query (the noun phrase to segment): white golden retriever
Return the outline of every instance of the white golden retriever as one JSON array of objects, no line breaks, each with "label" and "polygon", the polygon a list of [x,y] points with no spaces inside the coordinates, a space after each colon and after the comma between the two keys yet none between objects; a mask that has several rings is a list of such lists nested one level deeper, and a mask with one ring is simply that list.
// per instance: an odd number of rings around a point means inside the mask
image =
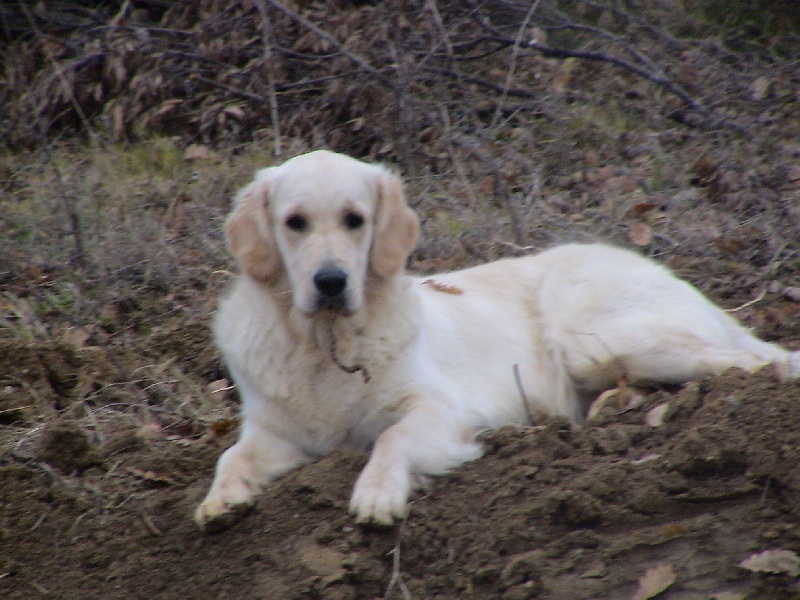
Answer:
[{"label": "white golden retriever", "polygon": [[221,456],[210,491],[194,514],[198,525],[207,530],[224,529],[252,505],[260,488],[282,474],[345,444],[373,450],[356,483],[349,507],[359,521],[388,524],[405,513],[408,496],[425,475],[442,474],[482,454],[474,434],[482,428],[525,421],[527,410],[539,409],[580,421],[589,396],[613,387],[619,379],[676,383],[737,367],[751,371],[773,362],[785,378],[800,374],[800,354],[759,340],[695,289],[660,266],[631,252],[602,245],[563,245],[529,257],[509,259],[428,279],[404,275],[404,265],[418,237],[418,220],[405,201],[401,181],[387,169],[327,151],[315,151],[263,170],[239,193],[226,226],[227,242],[242,272],[220,306],[213,331],[243,401],[243,422],[239,441]]}]

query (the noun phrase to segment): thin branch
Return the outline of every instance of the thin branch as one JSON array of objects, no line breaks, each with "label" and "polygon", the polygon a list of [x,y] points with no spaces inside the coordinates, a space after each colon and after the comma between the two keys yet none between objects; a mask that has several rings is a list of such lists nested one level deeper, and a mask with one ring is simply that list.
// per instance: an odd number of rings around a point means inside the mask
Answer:
[{"label": "thin branch", "polygon": [[[680,86],[667,77],[660,68],[655,73],[632,62],[603,52],[559,49],[543,45],[532,40],[520,45],[523,47],[538,51],[545,56],[556,58],[576,58],[601,62],[605,62],[619,66],[663,87],[680,99],[691,108],[699,111],[708,112],[707,108],[689,94]],[[493,33],[489,39],[497,43],[518,44],[516,39],[511,38],[495,27],[484,17],[476,12],[473,17],[477,23]],[[576,24],[560,26],[565,27],[588,29],[588,26],[580,26]],[[604,31],[605,37],[616,38],[611,34]],[[636,57],[638,52],[630,52]],[[653,64],[648,59],[645,64]]]},{"label": "thin branch", "polygon": [[273,151],[276,156],[282,156],[282,148],[279,113],[276,93],[274,55],[273,51],[274,41],[273,28],[267,12],[264,0],[252,0],[260,14],[262,35],[264,50],[264,57],[267,69],[267,78],[268,94],[274,142],[274,147]]},{"label": "thin branch", "polygon": [[290,9],[276,0],[267,0],[272,6],[293,19],[322,39],[326,41],[336,48],[342,54],[348,58],[387,87],[394,90],[396,86],[379,71],[362,58],[348,50],[335,38],[298,13]]},{"label": "thin branch", "polygon": [[[51,58],[50,61],[56,76],[58,79],[64,94],[68,99],[83,126],[96,146],[102,148],[103,144],[99,136],[92,126],[86,114],[75,96],[73,89],[64,73],[70,65],[68,64],[60,65],[55,59]],[[23,3],[21,5],[25,15],[32,29],[40,40],[44,40],[46,36],[38,26],[28,7]],[[75,65],[73,70],[77,70],[77,67],[94,58],[97,55],[93,54],[74,62]]]},{"label": "thin branch", "polygon": [[[479,77],[459,74],[449,69],[439,67],[427,66],[422,66],[420,70],[440,75],[445,75],[457,79],[459,76],[465,82],[470,83],[499,92],[503,92],[503,86]],[[527,89],[519,88],[513,88],[506,91],[507,96],[511,96],[529,99],[540,99],[541,95],[536,94]]]},{"label": "thin branch", "polygon": [[527,28],[531,18],[538,7],[540,0],[535,0],[531,6],[518,30],[517,35],[512,47],[511,63],[509,68],[503,88],[503,92],[496,106],[495,112],[490,124],[491,130],[495,127],[502,113],[502,108],[508,94],[515,73],[521,40],[524,32]]},{"label": "thin branch", "polygon": [[237,88],[232,87],[212,79],[200,76],[195,76],[194,79],[199,82],[218,88],[238,97],[260,103],[264,100],[263,96]]}]

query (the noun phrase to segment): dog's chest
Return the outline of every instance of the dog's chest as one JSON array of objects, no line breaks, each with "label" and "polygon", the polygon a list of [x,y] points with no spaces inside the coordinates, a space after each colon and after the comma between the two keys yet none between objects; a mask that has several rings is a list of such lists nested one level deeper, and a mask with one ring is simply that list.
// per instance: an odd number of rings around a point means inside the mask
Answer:
[{"label": "dog's chest", "polygon": [[295,346],[279,349],[274,346],[256,371],[251,373],[265,401],[274,405],[306,442],[308,448],[321,453],[346,443],[361,447],[369,446],[380,432],[396,420],[396,403],[384,384],[387,354],[384,347],[380,352],[370,344],[352,346],[352,340],[342,344],[333,354],[330,348],[319,348],[314,342],[308,341]]}]

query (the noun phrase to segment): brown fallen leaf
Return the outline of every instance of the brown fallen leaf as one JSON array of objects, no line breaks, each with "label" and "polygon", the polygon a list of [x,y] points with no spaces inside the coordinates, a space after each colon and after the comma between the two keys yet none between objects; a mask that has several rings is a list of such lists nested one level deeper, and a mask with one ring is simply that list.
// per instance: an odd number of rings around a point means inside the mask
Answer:
[{"label": "brown fallen leaf", "polygon": [[639,578],[639,585],[631,600],[648,600],[655,597],[664,591],[674,583],[675,579],[675,574],[672,564],[665,563],[647,570],[644,575]]},{"label": "brown fallen leaf", "polygon": [[159,474],[153,471],[130,467],[126,470],[132,475],[154,487],[165,487],[176,483],[173,479],[165,475]]},{"label": "brown fallen leaf", "polygon": [[637,222],[632,224],[628,232],[628,236],[631,241],[638,246],[644,246],[650,243],[652,239],[652,229],[645,223],[641,222]]},{"label": "brown fallen leaf", "polygon": [[210,431],[217,437],[222,437],[234,429],[239,425],[239,419],[234,417],[232,418],[223,419],[213,422],[210,426]]},{"label": "brown fallen leaf", "polygon": [[646,218],[649,212],[659,207],[659,204],[652,202],[641,202],[634,205],[626,211],[625,216],[626,218],[637,219],[641,219]]},{"label": "brown fallen leaf", "polygon": [[184,153],[184,160],[190,161],[203,160],[208,160],[211,156],[211,149],[207,146],[199,144],[190,144],[186,149]]},{"label": "brown fallen leaf", "polygon": [[713,595],[709,596],[709,600],[746,600],[746,595],[736,592],[723,591],[712,594]]},{"label": "brown fallen leaf", "polygon": [[463,294],[463,289],[456,286],[447,284],[437,281],[433,279],[427,279],[421,283],[424,285],[428,285],[437,291],[455,295],[459,295]]}]

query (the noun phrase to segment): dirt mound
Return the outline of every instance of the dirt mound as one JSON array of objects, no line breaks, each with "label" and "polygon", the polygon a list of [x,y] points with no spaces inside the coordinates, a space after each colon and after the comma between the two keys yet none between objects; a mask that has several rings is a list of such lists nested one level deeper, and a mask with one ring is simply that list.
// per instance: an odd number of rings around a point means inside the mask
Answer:
[{"label": "dirt mound", "polygon": [[[208,536],[197,531],[190,514],[209,484],[214,462],[225,443],[129,430],[99,444],[72,423],[53,426],[6,450],[0,459],[2,538],[13,553],[2,552],[0,592],[4,598],[26,599],[46,593],[59,598],[326,598],[629,598],[649,568],[666,570],[674,580],[659,598],[734,598],[785,599],[800,597],[800,582],[787,572],[752,572],[739,565],[751,555],[768,550],[799,548],[800,482],[795,463],[800,441],[800,387],[775,381],[771,373],[749,375],[734,372],[687,385],[682,390],[650,392],[641,406],[620,412],[608,405],[593,423],[576,430],[560,420],[541,418],[532,427],[503,429],[486,437],[486,456],[436,481],[413,502],[408,520],[391,529],[358,528],[346,513],[349,492],[366,456],[341,450],[278,481],[262,495],[254,512],[226,533]],[[76,463],[43,451],[57,434],[82,448]],[[647,425],[646,414],[665,404],[663,424]]]}]

